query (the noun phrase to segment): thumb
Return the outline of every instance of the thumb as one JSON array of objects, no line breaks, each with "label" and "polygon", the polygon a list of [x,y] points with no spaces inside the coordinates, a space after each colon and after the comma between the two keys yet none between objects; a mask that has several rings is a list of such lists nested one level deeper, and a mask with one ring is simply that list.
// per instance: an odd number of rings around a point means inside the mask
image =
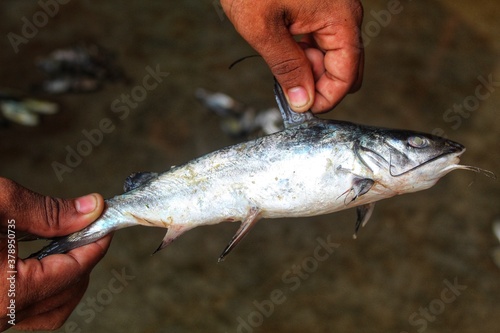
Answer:
[{"label": "thumb", "polygon": [[227,15],[233,23],[235,28],[246,41],[261,55],[282,87],[290,105],[294,111],[300,112],[308,110],[314,102],[315,86],[311,65],[304,51],[294,39],[288,28],[289,22],[289,11],[285,8],[276,4],[272,1],[240,1],[222,0],[221,3]]},{"label": "thumb", "polygon": [[8,219],[15,219],[16,230],[27,232],[42,237],[46,238],[65,235],[80,230],[98,218],[101,214],[104,208],[104,200],[101,195],[96,193],[73,199],[63,199],[46,196],[36,193],[10,180],[4,178],[0,178],[0,187],[2,190],[0,194],[0,210],[1,224]]},{"label": "thumb", "polygon": [[279,40],[275,41],[273,47],[261,50],[257,50],[262,56],[270,68],[273,74],[282,87],[289,103],[292,109],[297,112],[304,112],[310,109],[314,101],[315,86],[311,64],[304,51],[288,32],[286,31]]}]

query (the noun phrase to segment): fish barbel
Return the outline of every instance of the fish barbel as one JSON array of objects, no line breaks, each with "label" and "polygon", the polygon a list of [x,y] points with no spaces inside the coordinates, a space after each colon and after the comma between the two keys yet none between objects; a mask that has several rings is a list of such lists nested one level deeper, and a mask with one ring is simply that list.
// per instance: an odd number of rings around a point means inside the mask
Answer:
[{"label": "fish barbel", "polygon": [[466,150],[460,143],[423,133],[366,126],[340,121],[319,119],[309,112],[300,114],[291,110],[279,85],[275,82],[275,96],[284,120],[285,130],[218,150],[162,173],[139,173],[131,175],[125,183],[125,193],[106,200],[106,208],[101,217],[83,230],[55,240],[33,256],[40,259],[50,254],[63,253],[80,246],[96,241],[112,231],[137,225],[169,228],[157,251],[165,247],[186,231],[201,225],[211,225],[226,221],[241,221],[240,227],[219,258],[223,259],[261,218],[305,217],[331,213],[357,206],[357,218],[354,237],[361,225],[365,225],[370,218],[376,201],[396,195],[423,190],[432,186],[442,177],[454,169],[466,169],[492,176],[490,172],[475,167],[459,165],[459,156]]}]

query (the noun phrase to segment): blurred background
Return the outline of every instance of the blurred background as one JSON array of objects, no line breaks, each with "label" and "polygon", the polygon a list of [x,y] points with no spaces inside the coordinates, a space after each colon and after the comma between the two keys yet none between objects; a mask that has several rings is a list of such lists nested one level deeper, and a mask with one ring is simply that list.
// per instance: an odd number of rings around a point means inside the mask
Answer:
[{"label": "blurred background", "polygon": [[[353,241],[354,210],[304,219],[262,220],[222,264],[216,259],[239,225],[226,223],[192,230],[152,257],[166,230],[140,227],[118,231],[108,253],[93,272],[90,285],[79,306],[59,332],[497,332],[500,325],[500,271],[499,242],[491,228],[500,215],[500,183],[467,171],[455,171],[428,190],[379,202],[370,222]],[[194,96],[198,88],[222,92],[255,109],[273,108],[272,76],[262,59],[251,58],[228,70],[234,60],[255,53],[235,31],[217,2],[196,0],[172,2],[74,1],[47,8],[36,2],[5,0],[0,3],[0,86],[4,112],[0,125],[0,174],[40,193],[67,198],[98,191],[108,198],[122,192],[123,180],[134,171],[161,171],[240,140],[221,131],[220,118],[207,110]],[[500,173],[498,106],[500,102],[500,3],[493,1],[363,0],[366,59],[364,85],[358,93],[349,96],[326,117],[373,125],[425,131],[446,136],[467,146],[462,162]],[[100,65],[90,68],[98,73],[91,78],[72,78],[71,69],[59,68],[50,73],[50,63],[76,50],[98,55]],[[31,101],[31,107],[44,115],[23,114],[27,97],[49,102]],[[45,243],[25,244],[27,254]],[[321,260],[314,256],[318,246],[324,246]],[[159,70],[156,81],[144,78]]]}]

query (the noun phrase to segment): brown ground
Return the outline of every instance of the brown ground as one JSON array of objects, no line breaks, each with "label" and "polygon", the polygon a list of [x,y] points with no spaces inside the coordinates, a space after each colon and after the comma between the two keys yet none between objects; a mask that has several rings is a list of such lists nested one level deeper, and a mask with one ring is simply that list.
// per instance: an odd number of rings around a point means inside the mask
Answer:
[{"label": "brown ground", "polygon": [[[222,265],[215,260],[238,226],[225,224],[192,230],[165,250],[151,257],[165,230],[137,228],[117,232],[108,255],[94,271],[88,292],[61,332],[441,332],[497,332],[500,325],[500,269],[492,261],[490,253],[499,244],[491,232],[491,223],[499,215],[500,183],[460,170],[446,177],[433,189],[380,202],[371,220],[355,242],[352,238],[355,212],[349,211],[327,216],[293,220],[262,221]],[[29,21],[42,8],[35,2],[5,0],[0,3],[0,26],[4,37],[0,39],[0,86],[26,90],[41,77],[34,67],[36,57],[81,41],[96,42],[116,52],[132,83],[109,84],[98,92],[47,97],[61,104],[60,114],[44,117],[42,124],[35,128],[16,126],[0,129],[0,174],[39,192],[68,198],[96,191],[107,197],[120,193],[125,176],[137,170],[160,171],[234,142],[221,133],[217,119],[205,112],[193,96],[197,86],[225,92],[246,103],[262,108],[273,106],[271,74],[260,59],[247,60],[229,72],[226,66],[238,58],[254,53],[208,0],[171,2],[73,1],[60,6],[58,13],[15,53],[7,38],[8,32],[21,33],[24,15]],[[462,161],[500,173],[499,144],[500,67],[499,4],[494,1],[401,1],[402,10],[380,25],[373,14],[387,8],[387,0],[365,1],[366,66],[364,86],[357,94],[350,96],[327,116],[386,127],[397,127],[431,132],[437,129],[469,148]],[[96,129],[103,118],[109,118],[114,126],[71,173],[65,173],[60,182],[51,166],[54,161],[64,163],[68,146],[75,149],[85,137],[81,131]],[[142,83],[147,66],[171,73],[122,120],[110,109],[113,101]],[[326,257],[313,258],[319,239],[337,244]],[[476,99],[476,87],[490,76],[494,82],[487,98]],[[472,103],[478,101],[464,116],[446,111],[455,104]],[[131,277],[120,284],[114,278],[122,273]]]}]

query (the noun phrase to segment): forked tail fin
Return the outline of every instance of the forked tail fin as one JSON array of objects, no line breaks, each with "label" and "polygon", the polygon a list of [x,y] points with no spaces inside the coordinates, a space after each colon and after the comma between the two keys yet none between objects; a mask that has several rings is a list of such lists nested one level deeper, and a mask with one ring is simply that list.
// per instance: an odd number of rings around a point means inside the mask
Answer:
[{"label": "forked tail fin", "polygon": [[[84,229],[68,235],[56,238],[48,245],[43,248],[39,251],[29,256],[29,258],[38,258],[39,260],[51,254],[61,254],[84,245],[86,245],[96,241],[115,230],[121,229],[129,226],[138,225],[134,218],[130,218],[129,220],[119,211],[108,206],[102,216]],[[109,201],[106,202],[109,206]]]},{"label": "forked tail fin", "polygon": [[113,231],[113,229],[105,228],[105,224],[100,221],[104,220],[99,220],[79,231],[66,236],[56,238],[49,244],[36,253],[31,254],[28,258],[36,258],[40,260],[45,257],[52,254],[62,254],[68,252],[73,249],[89,244],[98,240]]}]

